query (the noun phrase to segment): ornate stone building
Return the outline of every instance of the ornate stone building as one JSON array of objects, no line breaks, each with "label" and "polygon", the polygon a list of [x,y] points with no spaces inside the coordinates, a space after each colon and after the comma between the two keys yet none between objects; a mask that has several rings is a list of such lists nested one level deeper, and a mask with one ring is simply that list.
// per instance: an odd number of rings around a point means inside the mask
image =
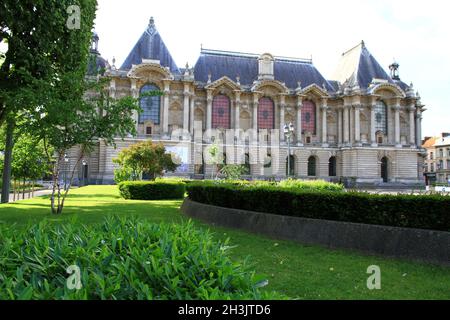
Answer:
[{"label": "ornate stone building", "polygon": [[[318,178],[345,182],[349,185],[370,186],[412,186],[423,184],[423,151],[421,147],[421,123],[424,106],[412,86],[401,81],[398,75],[398,64],[392,63],[389,74],[383,69],[362,42],[342,55],[341,61],[330,81],[324,78],[309,59],[279,58],[267,53],[259,55],[202,49],[195,67],[178,68],[151,19],[149,25],[120,68],[106,64],[106,76],[111,78],[109,90],[112,97],[131,95],[137,98],[145,91],[160,90],[165,94],[160,97],[144,97],[140,101],[143,112],[135,115],[138,136],[117,141],[118,150],[99,142],[97,150],[87,158],[79,177],[92,183],[113,183],[113,159],[122,148],[144,139],[163,142],[169,150],[180,154],[184,164],[176,174],[197,177],[211,177],[213,166],[208,164],[206,148],[214,141],[221,146],[227,163],[240,162],[249,168],[248,176],[255,178],[283,178],[288,174],[300,178]],[[292,124],[293,133],[288,142],[283,130],[286,124]],[[98,36],[93,47],[100,64],[104,64],[97,51]],[[290,173],[287,172],[287,160],[290,159]]]}]

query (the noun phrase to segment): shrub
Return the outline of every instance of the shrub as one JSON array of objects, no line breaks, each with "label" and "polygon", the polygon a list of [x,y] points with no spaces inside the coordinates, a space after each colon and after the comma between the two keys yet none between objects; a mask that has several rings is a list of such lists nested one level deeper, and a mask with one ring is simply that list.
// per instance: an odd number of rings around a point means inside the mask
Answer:
[{"label": "shrub", "polygon": [[392,226],[450,231],[450,197],[439,195],[385,195],[351,192],[338,192],[303,190],[266,185],[242,185],[208,182],[201,183],[196,182],[188,185],[187,190],[189,198],[194,201],[217,206],[283,215],[308,218]]},{"label": "shrub", "polygon": [[125,199],[134,200],[159,200],[182,199],[184,198],[186,188],[186,184],[184,182],[175,180],[157,180],[153,181],[127,181],[119,183],[119,188],[121,196]]},{"label": "shrub", "polygon": [[[181,225],[152,224],[135,218],[122,219],[110,216],[104,223],[87,226],[73,222],[62,225],[57,225],[44,222],[21,231],[5,225],[0,226],[0,291],[0,299],[43,299],[47,300],[60,299],[100,299],[104,300],[143,299],[252,299],[269,298],[269,294],[259,293],[257,278],[246,262],[238,263],[231,261],[227,253],[228,243],[215,242],[208,231],[195,229],[191,222]],[[79,268],[82,288],[78,290],[70,290],[66,284],[70,275],[65,272],[71,264]]]},{"label": "shrub", "polygon": [[323,180],[313,180],[315,181],[299,180],[290,179],[279,182],[278,186],[285,188],[292,188],[302,190],[308,190],[327,191],[340,192],[345,191],[344,185],[333,183],[327,182]]},{"label": "shrub", "polygon": [[131,168],[126,167],[122,167],[114,170],[114,181],[118,184],[125,181],[135,181],[139,179],[142,174],[143,173],[137,172],[136,172]]}]

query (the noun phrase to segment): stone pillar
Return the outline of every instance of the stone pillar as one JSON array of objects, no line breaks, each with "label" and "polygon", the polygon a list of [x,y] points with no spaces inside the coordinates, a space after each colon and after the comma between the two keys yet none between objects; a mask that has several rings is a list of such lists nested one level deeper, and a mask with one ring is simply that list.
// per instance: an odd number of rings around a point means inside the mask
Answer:
[{"label": "stone pillar", "polygon": [[422,146],[422,111],[419,106],[418,108],[417,106],[416,113],[416,144],[420,149]]},{"label": "stone pillar", "polygon": [[189,109],[190,87],[189,83],[185,83],[184,86],[184,94],[183,113],[183,128],[185,132],[188,132],[189,130],[189,113],[190,115]]},{"label": "stone pillar", "polygon": [[169,101],[170,87],[170,81],[166,80],[165,82],[164,80],[164,94],[163,113],[162,121],[163,135],[169,136],[169,107],[170,99]]},{"label": "stone pillar", "polygon": [[344,105],[343,116],[343,130],[344,144],[348,145],[350,143],[349,130],[349,111],[351,107],[350,105]]},{"label": "stone pillar", "polygon": [[395,120],[394,128],[395,130],[395,144],[397,147],[401,147],[400,136],[400,106],[398,102],[394,107],[395,116],[394,114]]},{"label": "stone pillar", "polygon": [[[137,80],[132,78],[131,83],[131,94],[134,99],[138,99],[139,97],[139,92],[137,88]],[[134,110],[132,115],[135,122],[135,125],[136,133],[139,134],[138,130],[139,122],[139,116],[138,111]],[[116,90],[115,81],[114,78],[111,82],[111,89],[110,87],[111,98],[115,99],[116,95]]]},{"label": "stone pillar", "polygon": [[377,141],[376,140],[376,116],[375,112],[376,108],[376,102],[374,101],[371,106],[370,127],[370,137],[371,143],[373,147],[377,147],[378,145]]},{"label": "stone pillar", "polygon": [[279,126],[280,142],[286,141],[285,140],[284,132],[285,118],[285,107],[284,103],[280,103],[279,105],[280,115],[279,121],[280,125]]},{"label": "stone pillar", "polygon": [[415,122],[415,106],[413,105],[411,105],[408,110],[409,112],[409,121],[410,133],[410,137],[409,141],[412,147],[416,145],[416,139],[415,134],[416,126],[414,122]]},{"label": "stone pillar", "polygon": [[210,130],[212,127],[212,105],[213,99],[212,92],[211,90],[207,90],[207,101],[206,120],[206,130]]},{"label": "stone pillar", "polygon": [[302,97],[298,96],[297,107],[297,121],[296,126],[297,134],[296,132],[297,138],[297,145],[299,146],[303,146],[302,129],[302,112],[303,102]]},{"label": "stone pillar", "polygon": [[252,122],[253,127],[254,131],[255,129],[255,133],[257,133],[258,129],[258,107],[259,103],[258,96],[257,94],[254,94],[253,101],[253,124]]},{"label": "stone pillar", "polygon": [[327,100],[325,99],[323,99],[322,104],[322,146],[324,147],[328,147],[328,143],[327,124],[327,109],[328,111]]},{"label": "stone pillar", "polygon": [[235,94],[235,125],[234,127],[236,131],[235,134],[240,128],[240,108],[241,102],[240,97],[241,93],[240,91],[236,91]]},{"label": "stone pillar", "polygon": [[355,129],[354,133],[355,135],[354,139],[356,144],[360,144],[361,139],[360,128],[360,105],[356,105],[354,106],[355,114],[354,120],[355,122]]},{"label": "stone pillar", "polygon": [[342,115],[342,108],[339,107],[338,112],[338,144],[341,145],[342,145],[343,141],[343,136]]},{"label": "stone pillar", "polygon": [[190,129],[191,137],[193,137],[194,130],[194,126],[195,112],[194,114],[195,108],[195,94],[191,94],[190,105]]}]

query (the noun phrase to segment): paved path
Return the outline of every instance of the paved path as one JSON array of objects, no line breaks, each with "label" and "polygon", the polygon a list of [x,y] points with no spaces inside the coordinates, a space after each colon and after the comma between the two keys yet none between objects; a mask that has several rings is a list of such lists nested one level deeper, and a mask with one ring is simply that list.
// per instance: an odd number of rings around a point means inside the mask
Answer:
[{"label": "paved path", "polygon": [[[34,197],[38,197],[46,195],[50,195],[52,192],[52,190],[41,190],[39,191],[35,191],[34,193]],[[25,193],[25,200],[31,198],[31,193]],[[10,198],[9,200],[10,202],[14,202],[14,195],[12,194],[10,194]],[[19,199],[16,199],[16,201],[20,201],[23,200],[22,196],[22,192],[19,196]],[[17,198],[17,195],[16,196]]]}]

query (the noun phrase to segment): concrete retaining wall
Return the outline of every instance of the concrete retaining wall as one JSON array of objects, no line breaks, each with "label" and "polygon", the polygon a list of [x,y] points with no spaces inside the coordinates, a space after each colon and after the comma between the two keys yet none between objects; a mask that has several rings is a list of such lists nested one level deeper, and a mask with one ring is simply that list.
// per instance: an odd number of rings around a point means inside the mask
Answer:
[{"label": "concrete retaining wall", "polygon": [[350,249],[366,253],[398,258],[402,258],[448,266],[450,266],[450,232],[403,228],[321,220],[284,216],[212,206],[196,202],[186,199],[181,208],[182,212],[188,216],[221,226],[240,229],[278,239],[291,240],[304,244],[319,245],[331,248]]}]

